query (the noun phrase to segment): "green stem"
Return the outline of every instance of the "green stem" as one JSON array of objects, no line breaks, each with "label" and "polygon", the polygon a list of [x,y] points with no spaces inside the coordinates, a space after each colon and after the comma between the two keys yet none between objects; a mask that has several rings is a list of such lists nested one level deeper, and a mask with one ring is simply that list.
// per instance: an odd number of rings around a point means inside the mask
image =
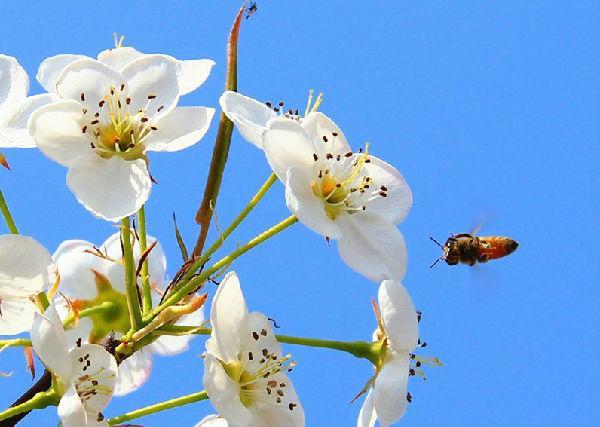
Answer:
[{"label": "green stem", "polygon": [[0,421],[2,421],[17,415],[36,409],[42,409],[52,405],[58,405],[59,397],[54,390],[47,390],[49,391],[40,392],[36,394],[29,400],[19,405],[11,407],[0,413]]},{"label": "green stem", "polygon": [[20,234],[15,224],[3,194],[0,189],[0,209],[5,221],[8,228],[12,234]]},{"label": "green stem", "polygon": [[[301,337],[285,335],[276,335],[277,341],[290,344],[330,349],[349,353],[359,358],[364,358],[376,364],[378,360],[380,343],[376,342],[352,341],[343,341]],[[155,333],[161,335],[183,335],[187,334],[206,335],[210,335],[212,328],[206,328],[190,326],[171,325],[167,325],[158,329]]]},{"label": "green stem", "polygon": [[186,282],[168,297],[157,307],[143,319],[145,323],[150,321],[165,308],[177,303],[189,294],[193,292],[197,289],[216,272],[229,265],[236,259],[248,251],[262,243],[292,225],[298,221],[296,217],[292,215],[259,235],[244,245],[238,248],[220,260],[197,276]]},{"label": "green stem", "polygon": [[16,338],[18,339],[1,340],[0,343],[0,351],[1,351],[7,348],[14,347],[28,347],[32,345],[31,341],[30,339],[22,338]]},{"label": "green stem", "polygon": [[[203,199],[196,215],[196,221],[200,226],[200,232],[195,246],[193,252],[192,257],[200,256],[204,246],[217,200],[224,170],[228,157],[233,129],[233,124],[223,112],[221,116],[208,174],[204,190]],[[237,14],[229,36],[227,47],[227,66],[226,73],[225,90],[237,91],[237,74],[238,42],[240,29],[242,21],[246,8],[246,2],[243,3]]]},{"label": "green stem", "polygon": [[[143,263],[141,271],[142,287],[142,304],[143,314],[149,313],[152,309],[152,302],[150,282],[149,274],[148,259],[146,258]],[[138,212],[139,233],[140,251],[142,254],[146,252],[147,248],[147,242],[146,221],[145,208],[143,205]]]},{"label": "green stem", "polygon": [[125,422],[145,416],[158,412],[193,403],[208,399],[207,391],[202,391],[200,392],[194,393],[177,398],[169,400],[152,405],[132,411],[126,413],[112,418],[108,420],[109,425],[113,425]]},{"label": "green stem", "polygon": [[222,245],[229,236],[239,225],[253,209],[277,180],[277,177],[273,172],[242,211],[229,226],[203,254],[200,258],[195,261],[188,269],[183,277],[183,280],[190,279],[198,269],[200,269],[207,261]]},{"label": "green stem", "polygon": [[126,282],[126,294],[130,317],[130,322],[133,330],[137,330],[141,327],[142,317],[139,302],[139,296],[134,263],[133,250],[131,239],[131,231],[128,217],[122,219],[121,229],[124,261],[124,266]]}]

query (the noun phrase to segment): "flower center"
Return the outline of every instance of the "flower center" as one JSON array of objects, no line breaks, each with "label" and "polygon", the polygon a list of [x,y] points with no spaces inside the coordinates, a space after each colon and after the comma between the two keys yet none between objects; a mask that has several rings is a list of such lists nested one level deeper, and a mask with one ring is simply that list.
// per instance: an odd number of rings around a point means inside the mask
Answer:
[{"label": "flower center", "polygon": [[[119,156],[127,160],[134,160],[144,157],[145,141],[153,131],[158,130],[156,126],[150,124],[146,109],[140,109],[130,112],[131,98],[127,95],[125,83],[117,87],[112,86],[108,94],[98,101],[98,109],[91,111],[87,108],[83,108],[84,119],[81,132],[90,136],[91,140],[90,146],[101,158],[108,159],[114,156]],[[157,95],[147,94],[148,101],[155,99]],[[82,102],[86,100],[86,94],[82,92],[80,98]],[[165,106],[160,106],[157,111],[160,112]]]},{"label": "flower center", "polygon": [[[367,173],[364,165],[370,162],[368,153],[361,150],[358,156],[351,152],[335,155],[327,152],[324,159],[320,159],[317,153],[313,154],[314,162],[320,162],[322,168],[318,169],[318,175],[311,183],[311,188],[314,195],[322,200],[326,214],[331,220],[335,220],[342,212],[354,213],[366,209],[367,203],[376,198],[387,196],[387,189],[384,185],[374,190],[370,189],[374,186],[374,181]],[[328,138],[325,134],[322,141],[329,142]],[[336,138],[338,133],[332,133],[331,137]]]}]

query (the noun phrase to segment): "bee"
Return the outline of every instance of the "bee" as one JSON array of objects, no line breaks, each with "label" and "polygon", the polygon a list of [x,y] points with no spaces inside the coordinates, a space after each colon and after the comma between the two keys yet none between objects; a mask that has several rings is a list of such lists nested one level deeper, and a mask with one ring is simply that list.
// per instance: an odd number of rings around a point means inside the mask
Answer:
[{"label": "bee", "polygon": [[508,237],[496,236],[492,236],[478,237],[473,234],[463,233],[461,234],[451,235],[443,245],[430,236],[432,241],[442,248],[444,254],[434,262],[430,267],[431,268],[437,264],[440,260],[444,260],[448,265],[456,265],[460,263],[472,266],[478,262],[483,263],[493,259],[497,259],[508,255],[514,252],[519,245],[516,241]]}]

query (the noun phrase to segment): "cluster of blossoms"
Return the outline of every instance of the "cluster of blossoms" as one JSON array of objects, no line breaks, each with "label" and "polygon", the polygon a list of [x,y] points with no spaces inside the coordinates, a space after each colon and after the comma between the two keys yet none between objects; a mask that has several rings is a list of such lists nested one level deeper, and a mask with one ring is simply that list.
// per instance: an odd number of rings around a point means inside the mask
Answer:
[{"label": "cluster of blossoms", "polygon": [[[186,351],[193,334],[210,334],[203,356],[205,392],[218,414],[206,417],[197,426],[270,427],[304,427],[305,413],[288,373],[296,366],[289,353],[285,355],[266,315],[248,310],[236,272],[226,272],[230,259],[204,271],[208,256],[194,269],[199,257],[190,257],[171,281],[167,281],[167,260],[158,240],[129,225],[129,216],[140,212],[149,197],[154,179],[150,171],[149,151],[173,152],[192,146],[206,134],[216,110],[210,107],[177,107],[180,97],[198,88],[209,77],[213,60],[181,60],[162,54],[146,54],[119,45],[92,58],[81,55],[59,55],[43,60],[36,78],[48,93],[27,97],[28,76],[13,57],[0,56],[0,147],[39,148],[47,157],[68,168],[66,183],[82,206],[101,219],[121,223],[121,229],[99,246],[83,240],[66,240],[52,254],[32,238],[14,234],[0,236],[0,335],[30,332],[32,349],[52,375],[49,393],[54,396],[63,427],[110,425],[103,412],[113,396],[123,396],[140,388],[152,372],[152,354],[173,355]],[[413,354],[419,345],[418,314],[402,282],[407,266],[406,244],[397,226],[409,214],[413,194],[399,171],[364,148],[354,152],[340,128],[318,109],[322,98],[310,99],[304,114],[262,102],[228,90],[220,97],[220,107],[246,140],[262,150],[274,174],[285,186],[285,202],[295,219],[325,238],[336,240],[340,257],[349,267],[380,286],[375,310],[378,324],[372,342],[364,342],[363,352],[376,371],[363,390],[367,395],[357,421],[358,426],[390,425],[402,417],[411,398],[407,391],[409,375],[421,374],[422,359]],[[211,281],[219,285],[211,304],[209,320],[205,320],[202,306],[208,295],[195,292]]]}]

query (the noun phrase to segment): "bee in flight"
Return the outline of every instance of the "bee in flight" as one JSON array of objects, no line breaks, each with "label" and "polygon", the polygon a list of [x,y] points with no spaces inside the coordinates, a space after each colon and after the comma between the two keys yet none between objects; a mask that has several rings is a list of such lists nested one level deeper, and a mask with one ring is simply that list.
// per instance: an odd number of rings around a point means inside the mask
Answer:
[{"label": "bee in flight", "polygon": [[443,245],[430,236],[432,241],[442,248],[444,254],[434,262],[430,267],[431,268],[437,264],[440,260],[444,260],[448,265],[455,265],[459,263],[466,264],[473,266],[478,262],[482,263],[509,255],[517,249],[518,243],[511,238],[499,236],[492,236],[478,237],[473,234],[463,233],[461,234],[451,235]]}]

